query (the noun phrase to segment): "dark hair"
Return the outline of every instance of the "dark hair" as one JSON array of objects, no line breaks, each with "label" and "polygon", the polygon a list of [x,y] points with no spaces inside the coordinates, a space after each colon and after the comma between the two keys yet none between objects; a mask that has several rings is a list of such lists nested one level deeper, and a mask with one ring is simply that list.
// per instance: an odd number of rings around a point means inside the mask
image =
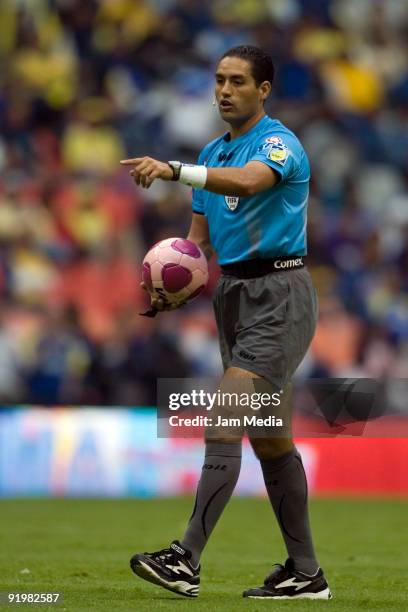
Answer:
[{"label": "dark hair", "polygon": [[236,57],[248,61],[251,65],[251,73],[258,87],[263,81],[269,81],[272,85],[275,70],[271,56],[263,51],[261,48],[249,45],[241,45],[232,48],[225,52],[220,59],[220,61],[226,57]]}]

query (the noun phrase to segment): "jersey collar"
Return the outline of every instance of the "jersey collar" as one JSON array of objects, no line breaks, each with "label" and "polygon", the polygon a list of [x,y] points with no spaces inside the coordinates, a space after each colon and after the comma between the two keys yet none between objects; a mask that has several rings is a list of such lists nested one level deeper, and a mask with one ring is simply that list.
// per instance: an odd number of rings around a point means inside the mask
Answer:
[{"label": "jersey collar", "polygon": [[272,119],[267,115],[265,115],[255,124],[246,132],[240,136],[232,140],[231,139],[231,135],[229,131],[225,133],[222,138],[225,143],[234,145],[242,140],[243,140],[261,130],[264,129],[265,125]]}]

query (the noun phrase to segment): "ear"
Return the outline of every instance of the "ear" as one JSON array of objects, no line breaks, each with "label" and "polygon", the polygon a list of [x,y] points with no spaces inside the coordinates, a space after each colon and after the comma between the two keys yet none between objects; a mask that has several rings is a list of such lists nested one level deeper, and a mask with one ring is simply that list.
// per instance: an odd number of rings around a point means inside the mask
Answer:
[{"label": "ear", "polygon": [[259,88],[263,101],[265,101],[269,95],[271,90],[271,83],[268,81],[263,81],[259,87]]}]

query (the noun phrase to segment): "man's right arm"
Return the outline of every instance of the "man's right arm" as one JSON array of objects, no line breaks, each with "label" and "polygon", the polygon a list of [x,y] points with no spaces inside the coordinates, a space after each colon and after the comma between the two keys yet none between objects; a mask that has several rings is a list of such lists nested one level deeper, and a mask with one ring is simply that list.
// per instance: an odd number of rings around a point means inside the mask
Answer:
[{"label": "man's right arm", "polygon": [[210,259],[214,252],[210,242],[208,223],[206,216],[203,214],[198,214],[193,212],[191,225],[186,239],[190,240],[199,246],[208,260]]}]

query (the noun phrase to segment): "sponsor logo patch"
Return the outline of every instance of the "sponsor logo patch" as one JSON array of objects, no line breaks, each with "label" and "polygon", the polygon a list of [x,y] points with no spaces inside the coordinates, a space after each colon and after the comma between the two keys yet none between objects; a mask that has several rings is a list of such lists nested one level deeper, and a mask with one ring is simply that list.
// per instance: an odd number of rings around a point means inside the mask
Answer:
[{"label": "sponsor logo patch", "polygon": [[283,140],[280,137],[276,136],[272,136],[265,139],[265,143],[274,144],[283,144]]},{"label": "sponsor logo patch", "polygon": [[283,141],[271,144],[267,156],[270,160],[275,162],[281,165],[284,165],[288,157],[289,153],[288,147],[286,145]]},{"label": "sponsor logo patch", "polygon": [[[280,153],[276,153],[276,151],[287,151],[288,155],[288,151],[287,147],[281,138],[277,136],[271,136],[266,138],[264,142],[258,147],[257,152],[261,153],[265,151],[271,152],[273,150],[272,156],[279,158],[284,156]],[[277,161],[280,163],[278,159],[273,159],[273,161]],[[286,161],[287,154],[284,160]]]},{"label": "sponsor logo patch", "polygon": [[237,208],[239,201],[239,197],[237,196],[223,196],[225,197],[225,201],[228,207],[231,211],[233,211]]}]

